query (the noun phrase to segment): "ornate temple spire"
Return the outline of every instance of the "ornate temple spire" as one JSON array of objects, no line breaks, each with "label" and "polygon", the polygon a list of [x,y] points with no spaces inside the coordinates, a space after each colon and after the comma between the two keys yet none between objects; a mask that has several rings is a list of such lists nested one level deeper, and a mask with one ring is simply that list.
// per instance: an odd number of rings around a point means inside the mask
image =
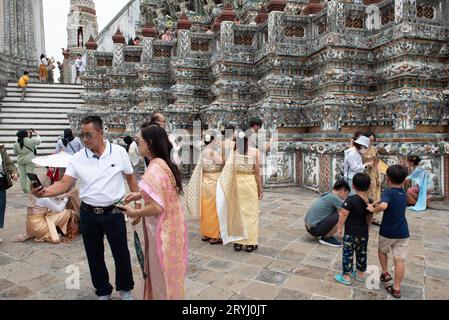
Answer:
[{"label": "ornate temple spire", "polygon": [[120,29],[117,29],[116,33],[112,36],[113,43],[116,44],[120,43],[122,44],[126,44],[126,40]]},{"label": "ornate temple spire", "polygon": [[143,37],[151,38],[155,38],[157,36],[157,32],[155,28],[153,23],[151,22],[147,22],[144,26],[142,30],[142,33]]},{"label": "ornate temple spire", "polygon": [[303,10],[302,10],[300,15],[302,16],[315,14],[323,10],[324,8],[324,6],[320,4],[320,0],[309,0],[309,2]]},{"label": "ornate temple spire", "polygon": [[286,7],[287,1],[285,0],[270,0],[267,6],[267,8],[269,12],[276,11],[284,11],[285,7]]},{"label": "ornate temple spire", "polygon": [[98,49],[98,45],[92,35],[89,39],[87,43],[86,41],[86,49],[89,50],[96,50]]},{"label": "ornate temple spire", "polygon": [[384,0],[363,0],[363,4],[366,5],[374,4],[382,2]]},{"label": "ornate temple spire", "polygon": [[67,48],[71,50],[79,51],[84,48],[88,38],[93,35],[94,39],[98,34],[98,25],[94,0],[70,0],[70,10],[68,15],[67,26],[68,39]]},{"label": "ornate temple spire", "polygon": [[268,12],[264,5],[262,5],[255,19],[255,21],[257,24],[261,24],[265,22],[268,18]]},{"label": "ornate temple spire", "polygon": [[234,21],[235,17],[236,17],[234,12],[233,9],[232,4],[228,3],[229,4],[226,4],[222,12],[217,16],[213,25],[212,28],[213,31],[217,31],[220,30],[221,22],[224,21]]},{"label": "ornate temple spire", "polygon": [[178,18],[177,27],[178,30],[182,29],[186,29],[187,30],[191,28],[192,24],[191,22],[185,13],[182,13],[180,17]]}]

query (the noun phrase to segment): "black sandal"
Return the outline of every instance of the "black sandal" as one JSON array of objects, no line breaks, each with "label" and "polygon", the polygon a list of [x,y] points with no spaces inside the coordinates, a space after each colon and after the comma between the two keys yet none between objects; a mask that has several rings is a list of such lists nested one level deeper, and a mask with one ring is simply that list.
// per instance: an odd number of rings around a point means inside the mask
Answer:
[{"label": "black sandal", "polygon": [[209,245],[214,245],[223,244],[223,243],[222,239],[210,239],[209,243],[211,244]]},{"label": "black sandal", "polygon": [[211,240],[212,239],[205,236],[203,236],[202,239],[203,242],[207,242]]},{"label": "black sandal", "polygon": [[258,245],[249,245],[251,246],[246,246],[246,247],[245,251],[249,253],[250,253],[258,249]]},{"label": "black sandal", "polygon": [[234,244],[234,250],[238,252],[242,250],[243,245],[239,244]]},{"label": "black sandal", "polygon": [[381,281],[384,282],[388,282],[392,281],[392,279],[391,275],[387,272],[385,273],[383,273],[380,278]]},{"label": "black sandal", "polygon": [[388,285],[390,286],[386,286],[385,288],[394,298],[399,299],[401,298],[401,291],[399,290],[394,289],[392,285]]}]

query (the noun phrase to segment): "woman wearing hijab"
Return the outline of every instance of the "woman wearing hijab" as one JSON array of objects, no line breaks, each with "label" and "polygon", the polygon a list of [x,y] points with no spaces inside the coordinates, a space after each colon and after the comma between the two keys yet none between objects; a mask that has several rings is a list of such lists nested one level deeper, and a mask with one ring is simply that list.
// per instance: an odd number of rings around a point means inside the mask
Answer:
[{"label": "woman wearing hijab", "polygon": [[19,180],[21,188],[24,193],[28,193],[30,190],[29,184],[29,180],[26,173],[33,173],[35,166],[32,161],[36,156],[37,151],[36,150],[37,146],[41,143],[41,139],[39,135],[33,130],[19,130],[16,135],[17,135],[18,139],[13,148],[14,149],[14,153],[17,158],[17,164],[19,168]]},{"label": "woman wearing hijab", "polygon": [[84,148],[84,146],[82,143],[80,138],[76,137],[74,137],[71,129],[65,129],[63,138],[58,141],[55,149],[53,153],[55,154],[59,153],[63,151],[68,154],[72,155],[78,152]]}]

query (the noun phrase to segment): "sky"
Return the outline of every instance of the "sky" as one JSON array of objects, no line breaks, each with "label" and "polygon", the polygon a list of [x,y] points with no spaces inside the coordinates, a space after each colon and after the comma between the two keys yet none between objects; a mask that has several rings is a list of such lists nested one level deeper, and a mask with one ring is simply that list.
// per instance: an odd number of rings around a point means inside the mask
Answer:
[{"label": "sky", "polygon": [[[67,16],[69,12],[70,0],[43,0],[44,10],[45,39],[46,45],[46,53],[48,57],[54,57],[56,61],[62,61],[63,59],[61,48],[66,48],[67,44]],[[95,0],[97,16],[98,20],[99,32],[103,29],[122,8],[127,4],[129,0]],[[60,75],[55,73],[55,79]]]}]

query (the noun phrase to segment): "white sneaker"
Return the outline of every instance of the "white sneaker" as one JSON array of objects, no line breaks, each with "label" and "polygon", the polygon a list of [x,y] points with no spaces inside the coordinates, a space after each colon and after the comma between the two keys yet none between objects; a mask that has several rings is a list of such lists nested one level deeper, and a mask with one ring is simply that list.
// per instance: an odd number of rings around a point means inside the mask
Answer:
[{"label": "white sneaker", "polygon": [[111,295],[106,295],[104,296],[100,296],[99,295],[98,300],[112,300],[112,299]]},{"label": "white sneaker", "polygon": [[132,295],[132,291],[131,290],[129,291],[125,291],[121,290],[120,292],[121,300],[134,300]]}]

